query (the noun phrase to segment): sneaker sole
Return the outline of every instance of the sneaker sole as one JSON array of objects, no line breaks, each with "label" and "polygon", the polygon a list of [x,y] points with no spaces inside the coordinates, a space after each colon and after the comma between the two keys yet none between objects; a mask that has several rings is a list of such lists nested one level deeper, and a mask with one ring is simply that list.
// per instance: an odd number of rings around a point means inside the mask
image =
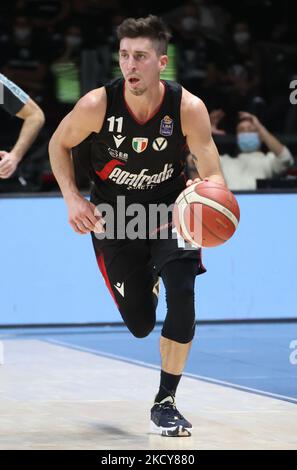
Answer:
[{"label": "sneaker sole", "polygon": [[154,423],[151,420],[150,425],[150,432],[154,434],[156,434],[167,437],[189,437],[191,436],[191,432],[193,428],[186,428],[182,426],[170,427],[169,428],[158,426]]}]

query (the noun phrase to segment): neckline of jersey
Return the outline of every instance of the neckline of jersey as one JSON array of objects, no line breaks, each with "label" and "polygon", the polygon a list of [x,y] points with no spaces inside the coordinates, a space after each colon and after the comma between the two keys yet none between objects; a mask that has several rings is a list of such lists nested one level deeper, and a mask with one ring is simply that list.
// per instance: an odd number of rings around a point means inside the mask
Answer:
[{"label": "neckline of jersey", "polygon": [[157,108],[153,111],[152,115],[145,121],[143,122],[138,119],[133,112],[126,101],[125,96],[125,80],[123,80],[122,96],[123,96],[124,103],[131,118],[139,125],[144,126],[156,116],[160,110],[164,102],[166,93],[167,91],[167,85],[165,81],[161,80],[162,85],[163,83],[164,89],[162,99],[160,103]]}]

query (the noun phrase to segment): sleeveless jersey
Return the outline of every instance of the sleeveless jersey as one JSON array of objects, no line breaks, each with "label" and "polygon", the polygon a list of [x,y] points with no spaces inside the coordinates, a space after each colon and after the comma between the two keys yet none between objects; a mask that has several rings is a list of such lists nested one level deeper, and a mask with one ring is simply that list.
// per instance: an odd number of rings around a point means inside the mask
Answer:
[{"label": "sleeveless jersey", "polygon": [[139,123],[125,101],[124,92],[125,81],[120,78],[112,81],[105,86],[107,95],[107,108],[102,128],[99,133],[93,133],[91,148],[91,178],[93,182],[92,199],[95,203],[101,200],[115,200],[118,195],[124,195],[132,201],[142,201],[159,200],[172,193],[181,192],[185,186],[185,178],[183,172],[187,151],[186,140],[182,132],[180,118],[180,110],[182,89],[179,84],[169,81],[162,81],[165,88],[162,102],[152,117],[144,123]]}]

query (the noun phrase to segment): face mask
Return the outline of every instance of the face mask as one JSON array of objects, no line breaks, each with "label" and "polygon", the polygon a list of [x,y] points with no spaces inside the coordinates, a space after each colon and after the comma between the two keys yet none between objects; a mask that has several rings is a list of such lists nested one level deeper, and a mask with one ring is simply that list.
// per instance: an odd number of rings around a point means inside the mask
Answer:
[{"label": "face mask", "polygon": [[238,32],[234,33],[234,37],[233,35],[234,40],[238,45],[242,45],[248,43],[250,39],[250,34],[246,31],[241,31],[243,32]]},{"label": "face mask", "polygon": [[17,28],[14,30],[14,34],[16,38],[16,39],[23,40],[27,39],[31,35],[31,31],[30,28]]},{"label": "face mask", "polygon": [[195,30],[197,26],[198,23],[196,19],[190,16],[187,16],[183,18],[181,24],[183,31],[187,32],[191,32]]},{"label": "face mask", "polygon": [[242,132],[237,135],[237,142],[239,147],[242,152],[247,153],[257,151],[261,146],[261,142],[259,136],[257,132]]},{"label": "face mask", "polygon": [[74,47],[76,47],[80,45],[81,43],[81,38],[80,36],[70,35],[68,36],[66,36],[66,41],[67,45]]}]

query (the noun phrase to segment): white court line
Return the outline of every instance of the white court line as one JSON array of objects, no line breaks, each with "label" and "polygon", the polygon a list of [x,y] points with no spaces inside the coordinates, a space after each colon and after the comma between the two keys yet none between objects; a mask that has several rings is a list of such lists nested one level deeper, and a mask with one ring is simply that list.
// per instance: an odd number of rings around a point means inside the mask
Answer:
[{"label": "white court line", "polygon": [[[273,393],[264,391],[257,389],[239,385],[229,382],[211,378],[212,377],[202,376],[185,372],[183,376],[223,386],[230,388],[255,394],[263,396],[277,399],[297,404],[297,399],[283,395]],[[132,364],[157,370],[159,371],[161,367],[150,363],[145,362],[127,358],[126,357],[100,351],[89,348],[78,346],[73,345],[62,341],[50,339],[42,339],[42,341],[66,347],[72,349],[91,353],[100,356],[108,358],[113,359]]]},{"label": "white court line", "polygon": [[4,346],[2,341],[0,341],[0,365],[3,365],[4,363]]},{"label": "white court line", "polygon": [[297,404],[297,399],[283,395],[268,392],[253,388],[235,384],[226,381],[222,381],[218,379],[214,379],[206,376],[201,376],[189,373],[186,373],[182,375],[184,375],[193,378],[195,378],[209,382],[225,386],[230,388],[234,388],[240,390],[241,390],[260,395],[274,398],[295,403]]},{"label": "white court line", "polygon": [[63,346],[65,346],[71,349],[79,350],[85,352],[89,352],[96,355],[105,357],[125,362],[159,370],[159,366],[152,364],[127,358],[123,356],[115,355],[111,353],[108,353],[89,348],[73,345],[69,343],[57,340],[51,339],[43,339],[38,341],[43,341]]}]

